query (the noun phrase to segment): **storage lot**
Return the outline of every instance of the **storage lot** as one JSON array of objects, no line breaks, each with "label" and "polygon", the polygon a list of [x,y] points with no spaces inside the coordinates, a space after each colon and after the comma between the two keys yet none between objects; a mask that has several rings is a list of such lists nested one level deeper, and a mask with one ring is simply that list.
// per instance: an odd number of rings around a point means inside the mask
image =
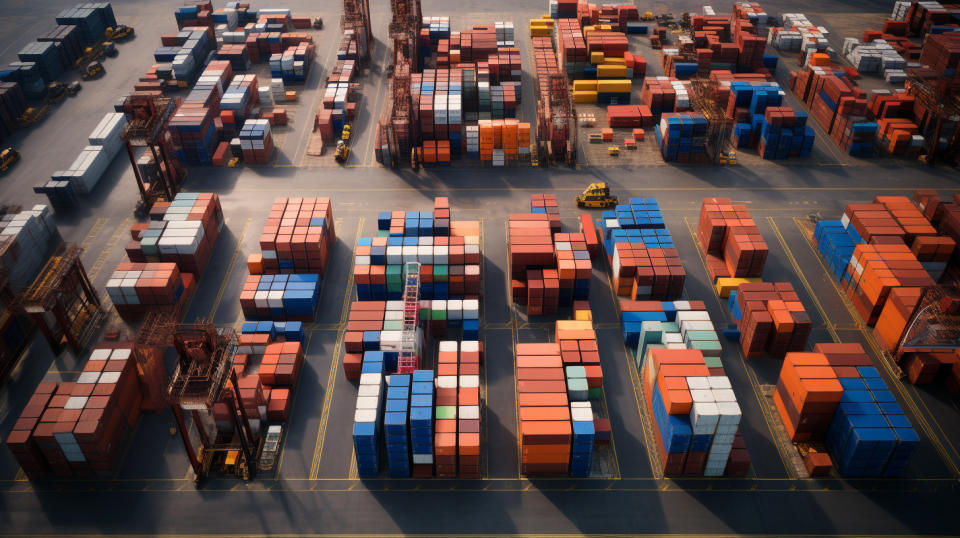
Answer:
[{"label": "storage lot", "polygon": [[[955,170],[921,168],[901,161],[819,160],[815,163],[717,168],[652,165],[640,169],[608,164],[570,169],[430,169],[417,175],[380,168],[372,159],[372,126],[387,99],[380,68],[390,59],[385,39],[390,6],[371,5],[376,38],[373,67],[363,80],[365,96],[350,166],[332,171],[322,162],[303,161],[311,91],[301,98],[287,137],[278,144],[288,161],[252,168],[191,170],[186,190],[219,192],[227,224],[186,318],[212,318],[216,324],[233,325],[242,319],[237,298],[246,274],[245,255],[257,251],[258,235],[275,196],[331,196],[338,238],[316,321],[308,327],[305,367],[297,391],[279,470],[250,484],[218,479],[197,492],[181,442],[169,433],[172,415],[143,415],[113,480],[30,483],[22,479],[10,454],[0,449],[0,503],[6,532],[20,533],[396,533],[652,533],[957,534],[953,513],[960,474],[960,412],[939,386],[918,388],[891,379],[889,368],[880,369],[920,434],[922,445],[903,480],[797,480],[786,456],[792,448],[777,442],[771,432],[776,418],[761,398],[761,386],[775,383],[780,361],[743,359],[734,343],[725,343],[723,362],[744,412],[744,435],[754,467],[747,479],[665,479],[650,467],[649,437],[631,354],[624,346],[605,267],[595,267],[591,301],[605,376],[605,394],[613,431],[609,479],[527,479],[518,476],[513,348],[516,342],[543,342],[552,336],[552,319],[526,320],[513,312],[509,296],[505,219],[510,212],[526,212],[531,192],[557,193],[565,226],[576,226],[575,194],[591,181],[605,181],[619,197],[657,197],[687,269],[686,296],[705,301],[714,320],[725,319],[726,312],[712,290],[693,237],[702,196],[723,196],[747,204],[771,250],[764,277],[793,283],[814,322],[813,342],[861,342],[872,355],[869,333],[849,311],[803,231],[807,215],[835,218],[847,202],[871,199],[876,194],[909,194],[914,188],[934,188],[947,195],[958,191]],[[356,388],[341,372],[342,334],[353,287],[350,268],[355,240],[375,232],[377,212],[394,209],[429,209],[433,196],[448,196],[456,216],[482,220],[485,261],[481,328],[486,348],[483,480],[358,480],[352,464],[351,430]],[[149,2],[116,2],[117,19],[136,27],[138,36],[104,64],[108,72],[15,143],[25,158],[0,184],[0,201],[25,205],[43,202],[30,189],[83,146],[81,141],[111,103],[146,68],[159,34],[173,27],[172,6]],[[87,270],[99,291],[122,256],[137,191],[128,164],[121,156],[80,210],[56,216],[64,239],[84,245]],[[46,375],[71,380],[77,362],[69,353],[56,359],[38,338],[0,393],[0,434],[6,434],[36,383]],[[423,2],[424,15],[451,15],[454,27],[503,19],[509,10],[524,47],[526,19],[544,11],[545,5],[516,6],[499,0],[468,16],[452,11],[444,2]],[[0,61],[9,61],[25,37],[48,25],[64,0],[37,12],[23,5],[11,19],[0,22]],[[312,81],[318,83],[333,63],[326,47],[335,41],[340,4],[295,1],[278,4],[325,20]],[[796,8],[785,2],[763,2],[772,13]],[[700,6],[685,1],[669,4],[674,13]],[[529,90],[524,95],[524,120],[534,101]],[[844,8],[854,12],[872,4],[856,1]],[[833,143],[820,135],[817,145]]]}]

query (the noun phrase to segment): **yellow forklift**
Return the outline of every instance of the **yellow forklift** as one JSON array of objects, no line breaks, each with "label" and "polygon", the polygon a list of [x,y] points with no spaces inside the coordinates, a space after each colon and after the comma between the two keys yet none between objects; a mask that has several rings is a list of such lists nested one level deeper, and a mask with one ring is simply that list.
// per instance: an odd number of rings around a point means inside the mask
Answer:
[{"label": "yellow forklift", "polygon": [[610,195],[610,189],[604,181],[597,183],[592,183],[579,195],[575,199],[577,206],[581,208],[610,208],[615,206],[618,202],[618,197]]},{"label": "yellow forklift", "polygon": [[5,174],[20,158],[20,154],[12,148],[4,148],[0,153],[0,174]]},{"label": "yellow forklift", "polygon": [[24,127],[32,125],[44,119],[50,112],[52,108],[50,104],[43,104],[45,105],[34,107],[28,107],[18,119],[18,125]]},{"label": "yellow forklift", "polygon": [[134,35],[134,31],[133,27],[121,24],[119,24],[115,27],[108,27],[105,32],[105,41],[122,42],[131,39]]}]

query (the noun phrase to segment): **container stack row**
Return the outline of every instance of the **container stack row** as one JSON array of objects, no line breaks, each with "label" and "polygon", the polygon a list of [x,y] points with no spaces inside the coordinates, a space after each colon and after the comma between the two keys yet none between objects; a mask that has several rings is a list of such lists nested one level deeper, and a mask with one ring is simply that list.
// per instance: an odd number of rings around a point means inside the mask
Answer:
[{"label": "container stack row", "polygon": [[738,288],[729,295],[728,304],[740,331],[740,343],[744,357],[755,358],[766,356],[782,358],[788,351],[803,351],[812,329],[811,321],[791,284],[787,282],[770,283],[766,282],[747,282],[738,284]]},{"label": "container stack row", "polygon": [[697,233],[700,246],[705,255],[708,272],[713,282],[720,278],[730,277],[737,278],[756,278],[761,276],[769,250],[759,230],[746,207],[742,205],[736,205],[726,198],[705,198],[702,205]]},{"label": "container stack row", "polygon": [[16,422],[5,442],[28,478],[63,477],[111,477],[124,436],[135,425],[140,413],[141,391],[135,361],[130,347],[97,347],[90,354],[76,382],[53,383],[47,382],[40,383]]},{"label": "container stack row", "polygon": [[791,352],[786,355],[773,397],[779,415],[792,441],[825,441],[840,474],[846,477],[860,477],[901,476],[919,442],[919,437],[860,344],[816,344],[810,353]]},{"label": "container stack row", "polygon": [[480,394],[480,364],[484,353],[478,341],[440,341],[438,345],[436,380],[435,432],[436,472],[437,477],[480,478],[480,438],[483,403]]},{"label": "container stack row", "polygon": [[124,262],[119,264],[108,280],[106,286],[106,290],[118,313],[123,318],[129,320],[137,319],[152,310],[162,307],[169,308],[179,304],[192,294],[196,283],[196,276],[190,273],[181,272],[175,263],[159,262],[136,263]]},{"label": "container stack row", "polygon": [[588,299],[593,266],[591,258],[600,246],[595,227],[590,226],[577,233],[561,233],[559,216],[555,198],[546,199],[544,195],[533,195],[531,214],[510,214],[508,222],[508,241],[511,271],[511,293],[515,304],[524,305],[528,315],[542,315],[555,313],[558,307],[571,305],[573,301]]},{"label": "container stack row", "polygon": [[0,215],[0,268],[4,271],[7,283],[11,291],[18,293],[29,287],[45,264],[51,252],[61,244],[62,240],[51,211],[47,205],[35,205],[30,209]]},{"label": "container stack row", "polygon": [[645,399],[664,474],[673,476],[679,475],[723,476],[736,474],[742,467],[746,451],[739,433],[741,410],[728,378],[724,374],[712,375],[700,351],[692,349],[667,348],[649,344],[641,368],[641,376],[644,387]]},{"label": "container stack row", "polygon": [[131,231],[133,238],[126,246],[127,257],[133,262],[175,262],[181,271],[194,274],[198,279],[207,266],[224,223],[224,219],[218,196],[214,193],[178,193],[172,202],[159,202],[152,205],[149,223],[135,225]]},{"label": "container stack row", "polygon": [[459,300],[480,294],[480,266],[481,258],[479,221],[451,221],[448,199],[436,198],[433,212],[383,212],[378,219],[378,237],[360,239],[356,250],[354,272],[358,296],[362,300],[402,299],[404,266],[409,262],[419,262],[421,273],[420,298],[428,300]]},{"label": "container stack row", "polygon": [[866,118],[866,97],[864,92],[850,83],[842,71],[834,71],[826,67],[812,66],[807,70],[791,75],[790,87],[810,108],[812,116],[846,154],[859,157],[871,157],[874,153],[874,146],[878,125]]},{"label": "container stack row", "polygon": [[329,261],[330,253],[336,241],[336,233],[330,197],[282,197],[275,199],[260,237],[261,253],[249,255],[247,265],[251,274],[269,274],[303,272],[325,275]]},{"label": "container stack row", "polygon": [[668,299],[677,298],[681,295],[686,275],[678,253],[674,246],[672,237],[667,229],[657,200],[652,198],[633,198],[626,204],[618,204],[614,210],[604,211],[600,223],[600,231],[612,272],[614,290],[617,295],[637,299]]},{"label": "container stack row", "polygon": [[252,275],[248,276],[241,292],[240,301],[244,316],[249,319],[268,319],[309,321],[313,319],[319,302],[321,279],[319,274],[277,274],[275,275]]}]

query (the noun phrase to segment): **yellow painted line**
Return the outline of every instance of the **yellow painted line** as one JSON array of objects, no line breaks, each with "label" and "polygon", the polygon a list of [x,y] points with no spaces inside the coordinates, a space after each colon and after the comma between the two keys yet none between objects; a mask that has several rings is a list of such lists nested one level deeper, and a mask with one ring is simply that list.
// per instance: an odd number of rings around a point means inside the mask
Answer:
[{"label": "yellow painted line", "polygon": [[350,463],[348,471],[348,479],[355,480],[359,478],[358,471],[355,448],[351,450]]},{"label": "yellow painted line", "polygon": [[18,469],[14,479],[15,482],[28,482],[29,480],[26,475],[22,468],[18,467]]},{"label": "yellow painted line", "polygon": [[[318,428],[317,437],[309,477],[313,479],[317,478],[325,437],[330,415],[337,373],[339,369],[339,359],[344,342],[345,334],[345,320],[342,326],[333,353],[327,380],[321,417],[321,422]],[[350,265],[344,291],[344,297],[342,303],[341,311],[344,312],[349,310],[354,284],[353,274],[354,260],[353,252],[350,251]],[[361,217],[358,222],[355,241],[360,237],[365,219]]]},{"label": "yellow painted line", "polygon": [[[774,433],[773,422],[776,418],[769,415],[765,399],[760,389],[759,382],[752,368],[748,366],[738,343],[736,345],[738,357],[750,383],[751,388],[759,406],[769,433],[769,438],[777,448],[778,455],[789,479],[794,480],[798,477],[788,461],[786,450],[790,447],[783,447],[778,441],[778,436]],[[702,246],[688,218],[684,217],[684,223],[691,237],[701,265],[705,273],[709,278],[705,257]],[[724,312],[728,311],[714,292],[710,294]]]},{"label": "yellow painted line", "polygon": [[216,313],[222,300],[225,290],[228,285],[236,262],[242,249],[245,236],[253,218],[248,217],[245,222],[241,232],[237,239],[237,242],[233,252],[225,274],[224,275],[217,294],[209,313],[208,319],[213,320]]},{"label": "yellow painted line", "polygon": [[80,244],[80,247],[85,250],[89,248],[93,241],[97,238],[104,228],[109,219],[105,218],[98,218]]},{"label": "yellow painted line", "polygon": [[92,282],[102,269],[113,249],[120,240],[122,236],[129,233],[129,229],[133,221],[133,217],[127,216],[118,226],[110,238],[107,244],[96,259],[88,272],[88,279]]},{"label": "yellow painted line", "polygon": [[[280,478],[280,473],[284,459],[285,447],[289,434],[289,428],[287,434],[288,435],[283,435],[279,453],[279,457],[274,474],[275,478]],[[306,339],[302,347],[305,356],[307,354],[313,334],[310,333],[306,335]],[[292,395],[293,399],[289,413],[291,417],[295,411],[296,402],[296,398],[298,387],[295,387]]]},{"label": "yellow painted line", "polygon": [[[861,334],[872,350],[875,356],[875,363],[879,363],[890,379],[892,385],[900,395],[913,416],[952,474],[956,477],[960,476],[960,469],[949,455],[940,439],[933,431],[929,422],[933,422],[943,434],[943,431],[939,424],[933,417],[928,421],[927,416],[922,413],[916,400],[920,399],[923,406],[921,398],[907,390],[897,374],[893,370],[873,337],[872,333],[865,325],[861,324]],[[851,312],[855,311],[846,296],[840,289],[833,277],[831,272],[827,269],[815,248],[806,234],[802,233],[806,242],[813,252],[837,294]],[[956,454],[956,449],[950,441],[949,437],[944,434],[944,440]],[[854,319],[860,321],[859,314]],[[798,228],[801,225],[797,222]]]},{"label": "yellow painted line", "polygon": [[839,288],[832,272],[827,268],[815,246],[811,241],[803,227],[799,218],[794,217],[794,222],[814,256],[827,276],[827,280],[831,283],[834,289],[841,299],[858,331],[864,328],[862,320],[851,303],[846,299],[845,295]]}]

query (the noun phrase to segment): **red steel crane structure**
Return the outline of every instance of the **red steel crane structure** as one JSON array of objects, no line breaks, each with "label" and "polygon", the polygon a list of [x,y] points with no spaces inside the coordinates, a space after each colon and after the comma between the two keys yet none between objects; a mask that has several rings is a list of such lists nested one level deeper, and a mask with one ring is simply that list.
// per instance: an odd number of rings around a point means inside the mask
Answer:
[{"label": "red steel crane structure", "polygon": [[357,41],[358,53],[358,57],[365,61],[369,58],[370,45],[373,41],[373,35],[370,21],[369,6],[369,0],[344,0],[343,9],[343,13],[341,19],[341,29],[344,34],[344,39],[349,39],[348,35],[351,30],[355,33]]},{"label": "red steel crane structure", "polygon": [[76,354],[82,352],[105,316],[99,298],[96,294],[80,259],[82,249],[75,245],[65,244],[50,258],[30,287],[18,299],[19,307],[29,316],[45,336],[52,350],[58,354],[67,344]]},{"label": "red steel crane structure", "polygon": [[391,83],[391,100],[384,117],[379,121],[375,144],[377,160],[381,163],[395,168],[404,163],[417,162],[412,154],[417,133],[411,90],[412,74],[416,68],[416,45],[422,20],[420,0],[391,0],[392,19],[389,26],[390,36],[393,40],[393,73]]},{"label": "red steel crane structure", "polygon": [[[176,108],[177,102],[173,99],[157,95],[152,92],[134,92],[125,99],[123,106],[128,122],[123,137],[141,196],[137,209],[138,213],[146,214],[156,201],[172,201],[186,177],[186,172],[175,155],[172,141],[167,129],[168,123]],[[146,165],[139,165],[134,147],[146,148],[145,154],[150,156]]]},{"label": "red steel crane structure", "polygon": [[537,138],[539,158],[541,163],[547,164],[551,161],[565,162],[571,165],[576,163],[576,154],[575,143],[577,135],[577,127],[574,108],[568,81],[566,75],[562,73],[547,74],[546,91],[542,91],[538,97],[537,110]]}]

